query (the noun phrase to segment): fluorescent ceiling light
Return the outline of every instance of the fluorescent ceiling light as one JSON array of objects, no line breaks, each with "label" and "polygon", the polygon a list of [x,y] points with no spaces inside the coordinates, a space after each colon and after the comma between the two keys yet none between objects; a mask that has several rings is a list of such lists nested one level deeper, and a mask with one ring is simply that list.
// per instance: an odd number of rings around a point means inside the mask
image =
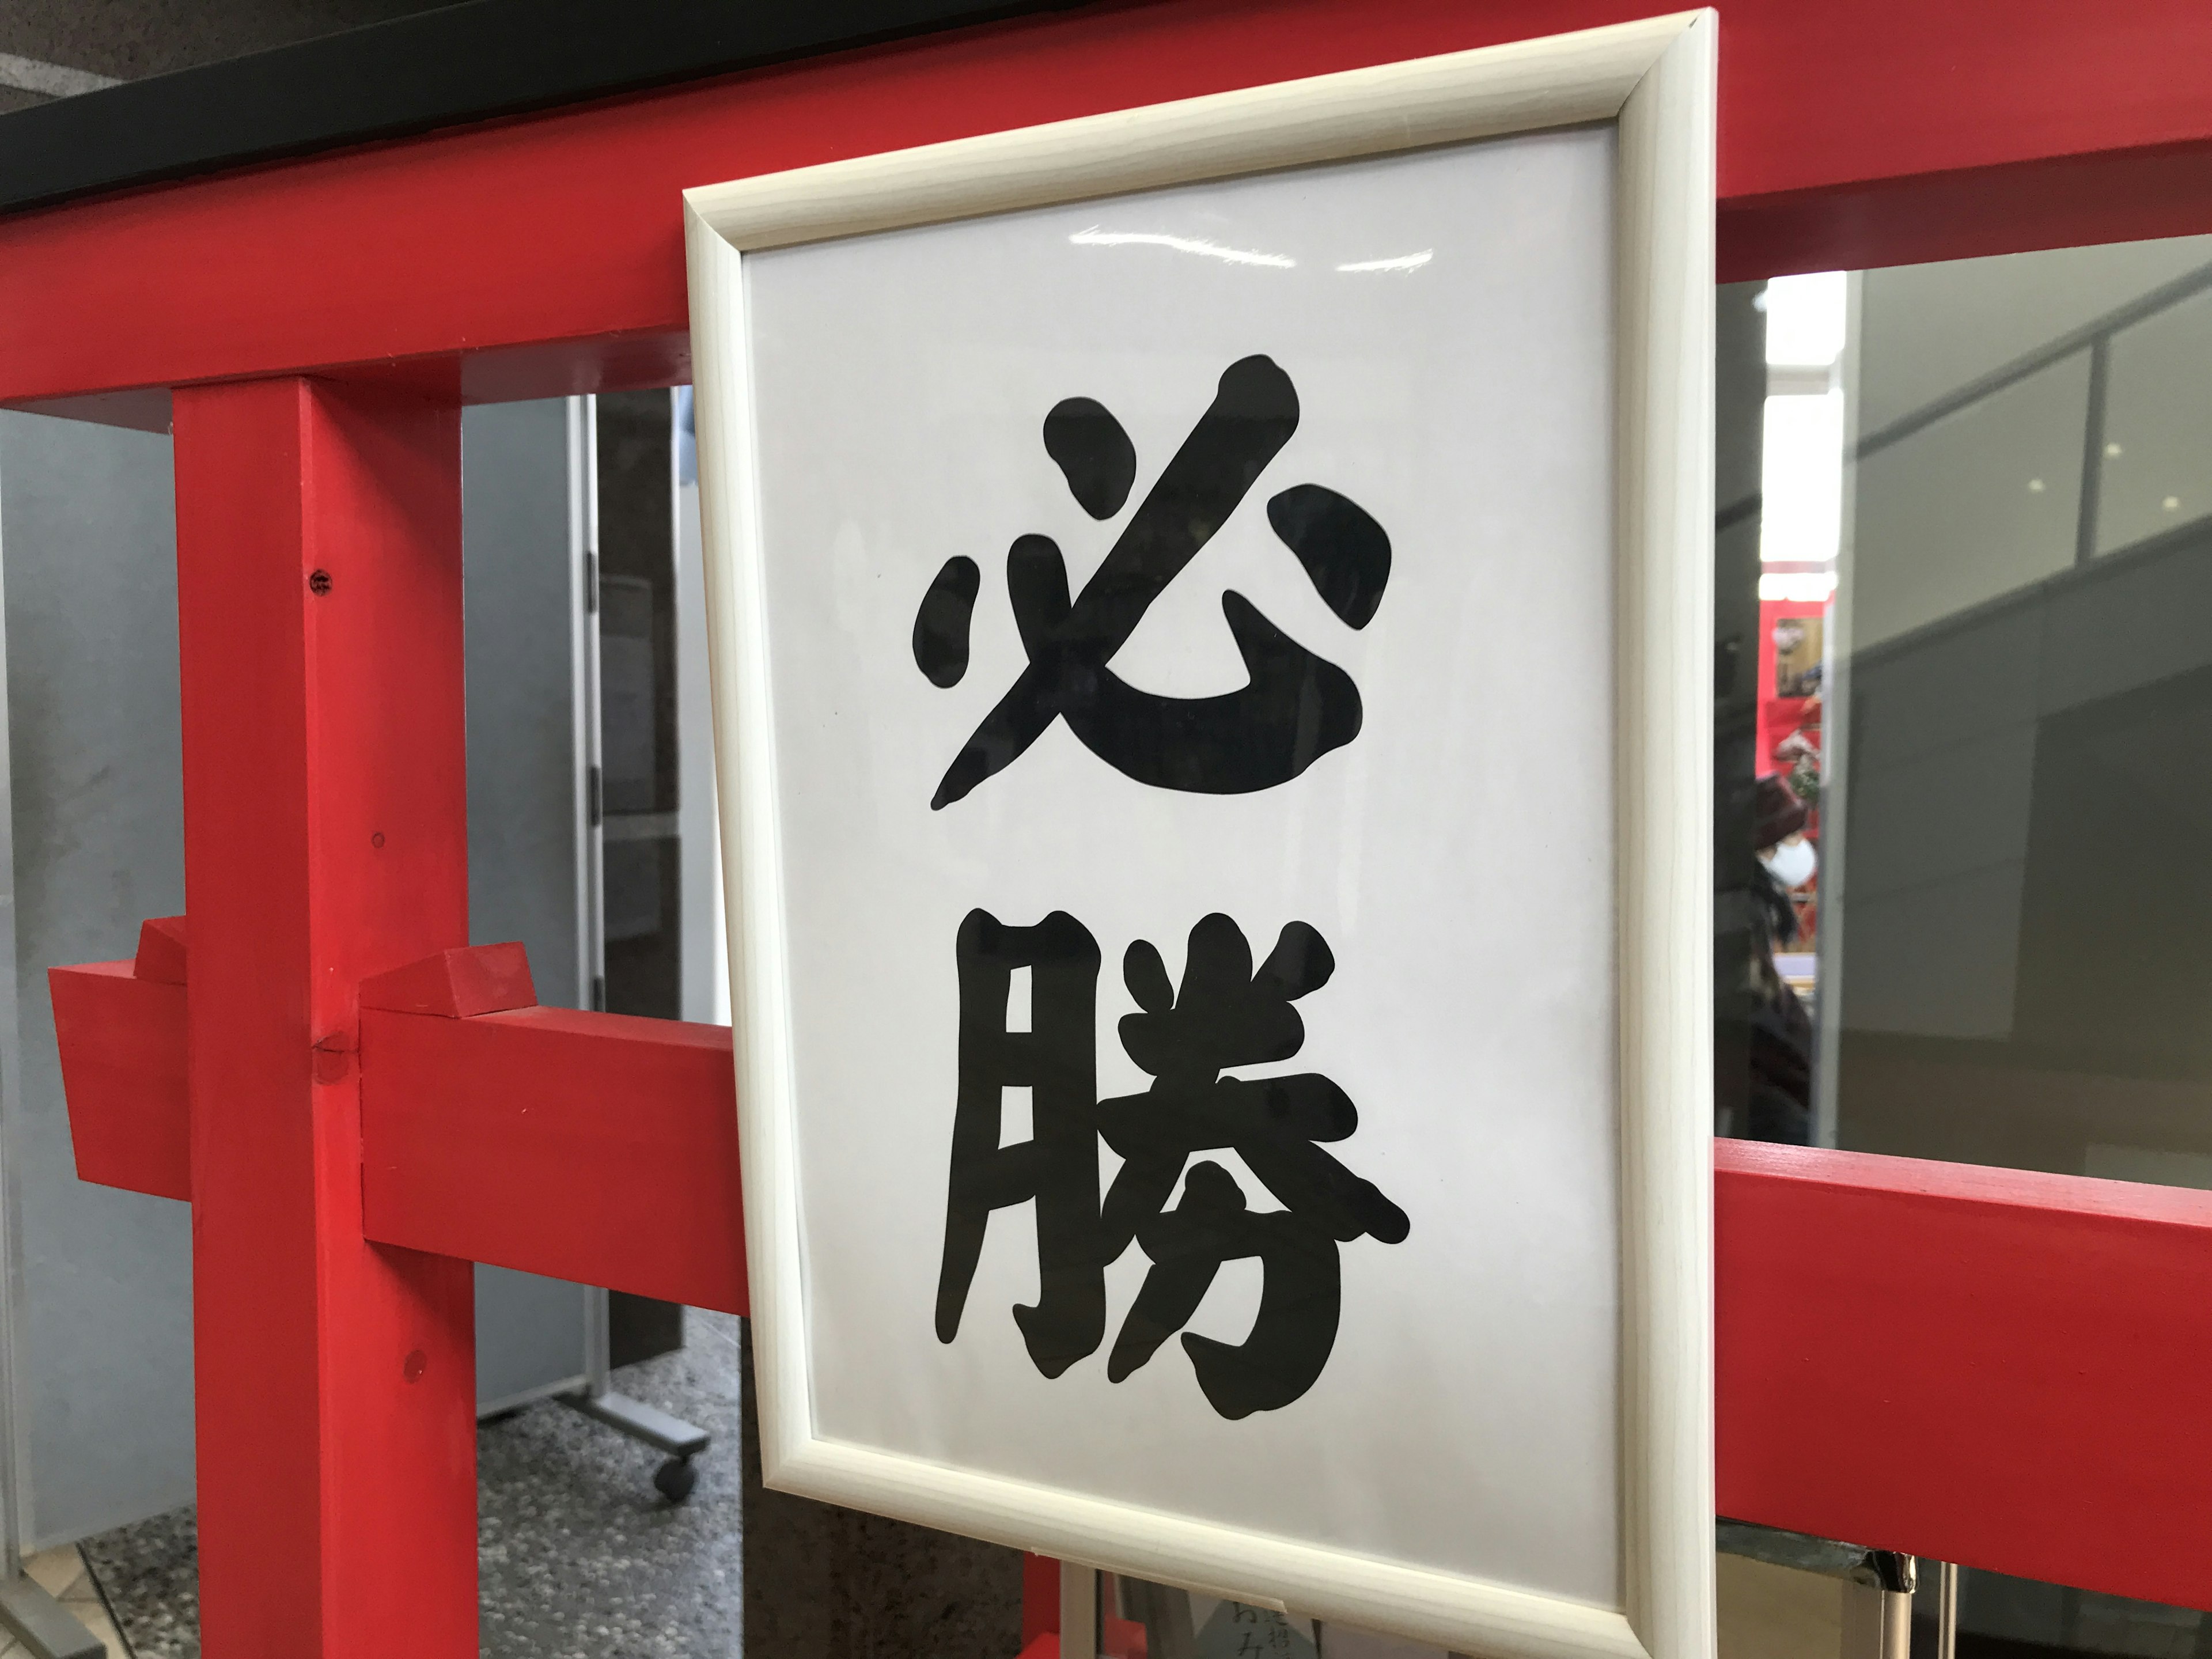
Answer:
[{"label": "fluorescent ceiling light", "polygon": [[1803,367],[1824,367],[1836,362],[1844,349],[1848,305],[1848,274],[1838,271],[1773,278],[1768,283],[1765,294],[1768,363]]},{"label": "fluorescent ceiling light", "polygon": [[1844,394],[1838,390],[1822,394],[1769,397],[1765,401],[1762,475],[1761,560],[1825,564],[1837,558],[1840,532],[1844,428]]}]

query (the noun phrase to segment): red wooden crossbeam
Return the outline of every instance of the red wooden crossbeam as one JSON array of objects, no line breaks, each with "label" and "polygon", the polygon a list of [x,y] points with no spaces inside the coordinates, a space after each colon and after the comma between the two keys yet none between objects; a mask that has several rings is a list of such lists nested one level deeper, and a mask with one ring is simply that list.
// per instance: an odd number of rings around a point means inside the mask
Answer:
[{"label": "red wooden crossbeam", "polygon": [[[748,1310],[729,1028],[538,1006],[520,945],[451,950],[363,983],[359,1055],[364,1232],[370,1240],[742,1315]],[[150,961],[147,940],[183,933],[180,917],[146,923],[138,958],[49,971],[79,1176],[88,1182],[188,1201],[192,1194],[184,1058],[185,978],[181,947],[169,962]]]},{"label": "red wooden crossbeam", "polygon": [[[1092,6],[321,156],[0,220],[0,404],[152,389],[106,408],[107,417],[161,422],[169,386],[218,378],[373,366],[440,398],[490,401],[690,380],[679,191],[701,184],[1034,123],[1647,16],[1668,8],[1652,0],[1179,1]],[[1733,0],[1720,9],[1719,262],[1723,280],[2202,231],[2212,223],[2212,8],[2197,0]]]},{"label": "red wooden crossbeam", "polygon": [[[2212,1607],[2204,1490],[2212,1444],[2203,1382],[2212,1364],[2212,1193],[1723,1140],[1715,1145],[1719,1497],[1729,1516],[2168,1603]],[[740,1312],[746,1309],[729,1030],[514,1005],[514,992],[472,1003],[448,988],[480,971],[490,952],[455,951],[365,987],[361,1056],[366,1230],[379,1241]],[[52,971],[73,1135],[84,1178],[179,1198],[188,1194],[180,982],[152,978],[143,946],[138,961]],[[403,983],[436,987],[444,1012],[389,1008]]]},{"label": "red wooden crossbeam", "polygon": [[146,921],[137,959],[50,969],[49,981],[78,1174],[87,1182],[189,1201],[191,1195],[190,1117],[186,1080],[184,918]]},{"label": "red wooden crossbeam", "polygon": [[1717,1143],[1716,1238],[1719,1504],[1730,1516],[2186,1607],[2212,1608],[2212,1414],[2205,1405],[2212,1361],[2212,1194],[2080,1177],[1725,1141]]},{"label": "red wooden crossbeam", "polygon": [[738,1314],[748,1312],[731,1039],[728,1028],[532,1006],[460,1019],[364,1010],[362,1030],[364,1207],[367,1234],[375,1240]]}]

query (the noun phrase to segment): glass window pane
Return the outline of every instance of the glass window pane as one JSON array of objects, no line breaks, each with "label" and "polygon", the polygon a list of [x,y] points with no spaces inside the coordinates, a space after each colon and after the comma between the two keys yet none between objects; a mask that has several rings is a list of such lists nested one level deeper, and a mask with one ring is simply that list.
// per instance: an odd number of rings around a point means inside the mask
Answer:
[{"label": "glass window pane", "polygon": [[[2191,238],[1741,285],[1719,295],[1717,750],[1716,1121],[1720,1133],[2212,1189],[2212,238]],[[1972,1571],[1961,1575],[1960,1653],[2212,1654],[2212,1622],[2197,1613]]]},{"label": "glass window pane", "polygon": [[2212,720],[2212,237],[1801,278],[1723,292],[1721,568],[1719,1127],[1730,1133],[2123,1178],[2212,1183],[2211,884],[2186,851],[2212,819],[2212,786],[2195,763]]},{"label": "glass window pane", "polygon": [[2212,819],[2212,776],[2190,760],[2212,732],[2212,242],[2193,239],[1863,273],[1845,359],[1857,453],[1849,480],[1837,675],[1847,764],[1828,755],[1827,925],[1819,963],[1834,1030],[1823,1031],[1815,1132],[1844,1146],[2070,1172],[2189,1182],[2212,1173],[2212,883],[2187,850]]}]

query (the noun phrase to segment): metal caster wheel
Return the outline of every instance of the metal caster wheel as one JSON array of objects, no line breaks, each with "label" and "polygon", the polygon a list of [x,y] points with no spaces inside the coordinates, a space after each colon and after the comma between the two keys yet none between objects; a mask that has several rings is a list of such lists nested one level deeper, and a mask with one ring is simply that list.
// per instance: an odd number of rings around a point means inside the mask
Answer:
[{"label": "metal caster wheel", "polygon": [[661,1464],[653,1476],[653,1485],[671,1504],[683,1504],[696,1486],[697,1472],[690,1457],[671,1457]]}]

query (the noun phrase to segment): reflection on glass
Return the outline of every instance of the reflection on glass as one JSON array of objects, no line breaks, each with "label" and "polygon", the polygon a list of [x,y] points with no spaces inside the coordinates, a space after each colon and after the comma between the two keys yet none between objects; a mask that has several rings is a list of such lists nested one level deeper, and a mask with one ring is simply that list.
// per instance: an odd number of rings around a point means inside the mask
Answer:
[{"label": "reflection on glass", "polygon": [[[1863,440],[1857,459],[1851,545],[1853,648],[1863,652],[2048,576],[2075,562],[2087,364],[2078,356],[2039,370],[1935,421],[1890,440],[1879,432]],[[1882,373],[1882,352],[1863,339],[1856,362],[1861,386]],[[1865,314],[1869,335],[1887,307],[1870,272]]]},{"label": "reflection on glass", "polygon": [[2212,775],[2191,760],[2212,726],[2212,241],[2191,239],[1864,273],[1849,363],[1859,404],[1844,574],[1850,647],[1840,663],[1849,761],[1829,781],[1844,811],[1823,955],[1836,1020],[1820,1086],[1837,1145],[2073,1173],[2195,1182],[2212,1171],[2212,883],[2188,851],[2212,819]]},{"label": "reflection on glass", "polygon": [[1832,272],[1725,290],[1718,307],[1720,437],[1716,546],[1721,678],[1717,686],[1716,932],[1717,1124],[1722,1132],[1802,1143],[1813,1138],[1813,997],[1819,894],[1820,792],[1827,611],[1840,537],[1845,396],[1839,376],[1850,298],[1846,278]]},{"label": "reflection on glass", "polygon": [[2115,333],[2110,341],[2106,399],[2097,461],[2101,474],[2096,552],[2107,555],[2167,535],[2192,533],[2197,521],[2212,514],[2212,265],[2201,273],[2205,287]]}]

